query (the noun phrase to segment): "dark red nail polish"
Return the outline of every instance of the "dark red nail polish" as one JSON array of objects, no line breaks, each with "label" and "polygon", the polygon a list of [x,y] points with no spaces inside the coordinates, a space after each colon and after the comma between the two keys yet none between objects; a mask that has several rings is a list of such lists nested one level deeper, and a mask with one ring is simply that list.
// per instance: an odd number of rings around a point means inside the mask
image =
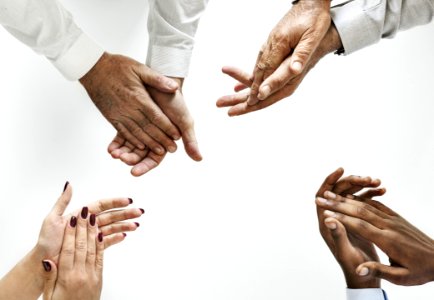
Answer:
[{"label": "dark red nail polish", "polygon": [[88,215],[88,207],[83,207],[81,213],[81,217],[84,219],[86,219]]},{"label": "dark red nail polish", "polygon": [[103,241],[103,234],[104,233],[100,232],[98,234],[98,241],[101,242]]},{"label": "dark red nail polish", "polygon": [[137,222],[134,222],[137,228],[138,227],[141,225]]},{"label": "dark red nail polish", "polygon": [[69,184],[69,180],[68,182],[67,180],[64,186],[64,187],[63,191],[64,193],[67,188]]},{"label": "dark red nail polish", "polygon": [[145,210],[141,208],[140,207],[140,211],[142,212],[143,215],[145,212]]},{"label": "dark red nail polish", "polygon": [[132,198],[128,198],[129,202],[129,204],[132,204],[133,203],[133,199]]},{"label": "dark red nail polish", "polygon": [[51,264],[47,261],[42,261],[43,266],[46,272],[50,272],[51,270]]},{"label": "dark red nail polish", "polygon": [[89,221],[91,226],[95,226],[96,220],[96,216],[95,214],[91,214],[90,216],[90,220]]},{"label": "dark red nail polish", "polygon": [[126,237],[128,235],[125,233],[123,233],[123,236]]},{"label": "dark red nail polish", "polygon": [[72,216],[70,220],[70,226],[72,227],[76,227],[77,222],[77,218],[74,216]]}]

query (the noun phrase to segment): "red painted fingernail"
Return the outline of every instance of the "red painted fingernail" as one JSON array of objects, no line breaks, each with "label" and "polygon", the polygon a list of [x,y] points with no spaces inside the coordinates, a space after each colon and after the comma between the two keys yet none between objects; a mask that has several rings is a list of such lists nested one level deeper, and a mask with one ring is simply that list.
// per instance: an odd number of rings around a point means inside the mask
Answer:
[{"label": "red painted fingernail", "polygon": [[46,272],[50,272],[51,270],[51,264],[47,261],[43,260],[45,261],[42,261],[43,266]]},{"label": "red painted fingernail", "polygon": [[75,227],[76,227],[77,222],[77,218],[74,216],[72,216],[70,220],[70,226],[74,228]]},{"label": "red painted fingernail", "polygon": [[141,225],[137,222],[134,222],[137,228],[138,227]]},{"label": "red painted fingernail", "polygon": [[140,211],[142,212],[143,215],[145,212],[145,210],[141,208],[140,207]]},{"label": "red painted fingernail", "polygon": [[125,233],[123,233],[123,236],[126,237],[128,235]]},{"label": "red painted fingernail", "polygon": [[100,232],[98,234],[98,241],[101,242],[103,241],[103,234],[104,233]]},{"label": "red painted fingernail", "polygon": [[63,191],[64,193],[67,188],[69,184],[69,181],[66,181],[65,185],[64,186]]},{"label": "red painted fingernail", "polygon": [[91,226],[95,226],[96,220],[96,216],[95,214],[91,214],[90,216],[90,220],[89,221]]},{"label": "red painted fingernail", "polygon": [[84,219],[86,219],[88,215],[88,207],[83,207],[81,213],[81,217]]},{"label": "red painted fingernail", "polygon": [[133,199],[132,198],[128,198],[129,202],[129,204],[132,204],[133,203]]}]

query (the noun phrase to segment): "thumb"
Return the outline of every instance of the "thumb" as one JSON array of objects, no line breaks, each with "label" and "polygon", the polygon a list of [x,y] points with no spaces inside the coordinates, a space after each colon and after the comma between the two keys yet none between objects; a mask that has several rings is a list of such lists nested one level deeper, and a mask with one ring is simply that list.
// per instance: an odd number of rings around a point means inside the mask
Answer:
[{"label": "thumb", "polygon": [[138,74],[143,83],[152,87],[162,92],[170,93],[174,93],[179,87],[178,83],[176,81],[169,78],[153,70],[146,65],[142,65],[138,70]]},{"label": "thumb", "polygon": [[356,272],[359,276],[365,276],[369,275],[375,277],[387,280],[395,284],[404,285],[407,280],[410,273],[408,269],[401,267],[388,266],[380,263],[371,261],[372,262],[367,262],[362,264],[357,267]]},{"label": "thumb", "polygon": [[49,260],[43,260],[42,263],[44,270],[45,270],[44,275],[44,287],[43,300],[51,300],[53,295],[57,279],[57,269],[56,264]]},{"label": "thumb", "polygon": [[307,37],[303,37],[298,44],[291,56],[289,67],[292,74],[297,75],[301,74],[305,68],[309,61],[312,55],[317,48],[319,44],[320,38],[317,42],[317,37],[314,36],[316,35],[312,35]]}]

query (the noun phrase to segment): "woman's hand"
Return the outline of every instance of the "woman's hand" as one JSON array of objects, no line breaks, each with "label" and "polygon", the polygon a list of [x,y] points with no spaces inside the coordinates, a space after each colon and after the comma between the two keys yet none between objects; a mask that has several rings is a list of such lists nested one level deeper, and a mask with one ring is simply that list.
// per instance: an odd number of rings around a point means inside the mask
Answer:
[{"label": "woman's hand", "polygon": [[102,284],[103,256],[104,250],[103,232],[98,232],[94,214],[86,215],[87,208],[85,206],[78,217],[72,216],[64,231],[63,243],[61,249],[58,266],[52,261],[48,260],[43,261],[44,270],[50,275],[46,277],[43,298],[45,300],[96,300],[100,299]]}]

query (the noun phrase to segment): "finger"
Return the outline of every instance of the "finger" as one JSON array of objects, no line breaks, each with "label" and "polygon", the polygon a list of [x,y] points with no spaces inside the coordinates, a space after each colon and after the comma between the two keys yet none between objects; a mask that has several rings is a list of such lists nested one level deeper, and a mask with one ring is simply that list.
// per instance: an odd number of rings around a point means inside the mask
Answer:
[{"label": "finger", "polygon": [[385,205],[378,201],[370,199],[365,202],[367,203],[374,207],[380,211],[390,216],[398,216],[400,215]]},{"label": "finger", "polygon": [[225,66],[222,68],[222,72],[238,81],[244,86],[250,87],[253,83],[253,79],[251,75],[244,71],[238,68],[230,66]]},{"label": "finger", "polygon": [[323,195],[325,191],[329,191],[332,190],[333,186],[335,185],[342,176],[344,174],[344,170],[343,168],[339,168],[337,169],[326,177],[324,181],[321,185],[319,189],[316,194],[316,196],[321,196]]},{"label": "finger", "polygon": [[107,150],[111,155],[113,151],[122,147],[126,141],[118,132],[117,134],[110,144],[109,145],[107,149]]},{"label": "finger", "polygon": [[91,214],[89,218],[89,220],[87,228],[87,250],[86,265],[86,269],[91,270],[95,264],[97,248],[96,250],[96,242],[98,233],[96,223],[96,216],[95,214]]},{"label": "finger", "polygon": [[71,200],[72,196],[72,188],[68,181],[67,181],[64,186],[63,192],[56,202],[52,209],[51,213],[56,215],[61,217],[64,213]]},{"label": "finger", "polygon": [[324,221],[324,225],[329,229],[331,238],[332,238],[334,247],[334,255],[342,262],[348,262],[352,260],[351,254],[353,250],[353,247],[348,237],[345,227],[338,220],[331,218],[326,218]]},{"label": "finger", "polygon": [[85,264],[87,256],[88,244],[88,223],[87,219],[88,215],[88,207],[83,207],[80,214],[77,218],[76,236],[75,243],[75,255],[74,264],[80,268],[85,268]]},{"label": "finger", "polygon": [[266,45],[264,44],[258,54],[255,66],[253,73],[253,78],[252,83],[250,86],[250,94],[247,100],[247,105],[254,105],[256,104],[260,101],[257,97],[259,87],[263,80],[266,66],[262,63],[261,64],[261,60],[264,48]]},{"label": "finger", "polygon": [[137,73],[142,81],[147,85],[151,86],[163,92],[173,93],[180,87],[176,81],[169,78],[157,72],[145,65],[139,65],[141,66],[137,69]]},{"label": "finger", "polygon": [[113,121],[113,125],[121,135],[125,137],[125,139],[131,143],[136,147],[140,149],[144,149],[145,147],[145,145],[141,142],[131,133],[127,127],[118,121],[114,122]]},{"label": "finger", "polygon": [[[168,152],[172,153],[176,152],[177,148],[177,146],[173,139],[169,138],[162,130],[151,123],[149,123],[144,127],[144,131],[153,139],[163,146]],[[155,149],[151,147],[156,153],[162,154],[161,150],[160,152],[155,151]]]},{"label": "finger", "polygon": [[78,219],[73,215],[65,228],[65,232],[63,240],[62,248],[60,253],[59,262],[59,267],[67,271],[73,269],[74,264],[75,248],[75,240],[77,220]]},{"label": "finger", "polygon": [[138,222],[116,222],[118,223],[113,223],[99,228],[105,237],[106,236],[117,233],[127,232],[131,232],[136,230],[140,225]]},{"label": "finger", "polygon": [[136,177],[141,176],[145,174],[151,170],[157,167],[161,162],[164,159],[165,155],[159,155],[151,151],[148,154],[143,160],[134,166],[131,170],[131,174]]},{"label": "finger", "polygon": [[224,107],[233,106],[241,103],[245,103],[250,93],[247,91],[243,92],[241,92],[236,94],[223,96],[218,99],[216,103],[217,107]]},{"label": "finger", "polygon": [[279,100],[275,100],[267,99],[265,100],[260,102],[254,105],[248,105],[247,102],[241,103],[236,105],[229,109],[228,114],[230,116],[238,116],[263,109],[277,102]]},{"label": "finger", "polygon": [[49,260],[43,260],[42,263],[43,267],[45,271],[44,276],[44,283],[43,300],[52,300],[53,294],[57,279],[57,268],[55,263]]},{"label": "finger", "polygon": [[352,175],[342,179],[334,186],[333,191],[335,194],[344,195],[349,194],[353,194],[358,192],[364,188],[373,187],[378,187],[382,182],[378,179],[372,179],[368,176],[364,177]]},{"label": "finger", "polygon": [[266,78],[259,88],[258,99],[260,100],[264,100],[272,94],[286,86],[287,84],[294,75],[291,71],[290,67],[291,59],[290,57],[287,57],[268,78]]},{"label": "finger", "polygon": [[132,152],[128,153],[123,153],[120,157],[121,161],[130,166],[133,166],[137,164],[141,161],[145,159],[146,157],[150,152],[149,150],[142,151],[137,149]]},{"label": "finger", "polygon": [[182,139],[184,146],[185,150],[189,157],[196,161],[200,161],[202,160],[202,156],[199,149],[198,143],[196,137],[194,126],[194,122],[189,113],[183,120],[181,124],[179,124],[180,129],[182,133]]},{"label": "finger", "polygon": [[364,192],[359,195],[358,196],[358,197],[367,199],[371,199],[374,197],[382,196],[386,193],[386,189],[384,188],[376,188],[374,189],[370,189]]},{"label": "finger", "polygon": [[118,222],[127,220],[137,218],[143,215],[144,214],[144,210],[140,208],[130,208],[132,209],[127,209],[117,210],[106,212],[98,215],[97,218],[97,223],[99,227],[105,226],[111,224]]},{"label": "finger", "polygon": [[[146,132],[143,130],[150,130],[148,129],[152,126],[148,126],[149,122],[146,126],[143,127],[138,123],[131,117],[128,116],[124,121],[125,125],[134,136],[138,139],[146,146],[153,150],[155,152],[160,154],[164,153],[164,149],[162,145],[156,140],[152,137]],[[142,147],[138,149],[144,149],[144,147]],[[140,118],[143,117],[142,115]]]},{"label": "finger", "polygon": [[118,244],[123,241],[124,241],[127,235],[126,233],[116,233],[118,234],[107,235],[109,236],[104,236],[104,248],[106,249],[114,245]]},{"label": "finger", "polygon": [[96,214],[97,216],[97,222],[99,226],[100,224],[98,220],[98,215],[106,211],[117,208],[121,208],[126,207],[134,202],[131,198],[127,198],[123,197],[125,198],[114,198],[98,200],[88,205],[88,208],[90,212]]},{"label": "finger", "polygon": [[379,278],[387,280],[395,284],[400,285],[411,285],[407,282],[410,272],[408,269],[401,267],[395,267],[384,265],[380,263],[376,262],[367,262],[362,264],[357,267],[356,271],[359,276],[368,276],[368,275]]},{"label": "finger", "polygon": [[96,273],[99,280],[102,280],[103,266],[104,255],[105,243],[104,238],[102,233],[100,231],[93,241],[93,244],[97,243],[96,244],[96,248],[95,267]]},{"label": "finger", "polygon": [[234,87],[234,92],[239,92],[248,88],[250,87],[246,85],[245,85],[242,83],[237,83]]}]

